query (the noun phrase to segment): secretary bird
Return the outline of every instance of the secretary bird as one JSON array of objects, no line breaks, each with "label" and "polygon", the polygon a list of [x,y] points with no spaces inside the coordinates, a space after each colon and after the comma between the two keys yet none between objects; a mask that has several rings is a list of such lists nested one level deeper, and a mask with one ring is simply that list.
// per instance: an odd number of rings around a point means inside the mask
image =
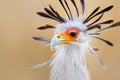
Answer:
[{"label": "secretary bird", "polygon": [[[90,46],[90,42],[92,38],[95,38],[100,40],[106,43],[107,45],[112,46],[114,45],[111,42],[100,37],[99,37],[102,31],[106,30],[111,28],[120,26],[120,22],[115,22],[114,24],[112,19],[103,21],[104,22],[99,22],[105,13],[112,9],[113,7],[113,5],[111,5],[99,11],[100,7],[95,8],[86,19],[84,16],[85,14],[85,4],[84,0],[80,0],[82,11],[80,16],[79,11],[79,10],[75,1],[75,0],[59,0],[59,2],[63,9],[67,17],[66,18],[62,17],[60,13],[59,13],[50,5],[49,4],[49,8],[44,7],[45,12],[37,12],[37,14],[43,17],[51,19],[56,21],[60,23],[55,26],[53,26],[49,24],[47,24],[44,26],[38,27],[39,30],[51,29],[50,28],[55,30],[55,34],[52,39],[50,39],[42,37],[32,37],[32,39],[49,44],[50,44],[51,49],[55,49],[56,52],[55,52],[50,60],[32,67],[35,68],[40,67],[50,63],[50,80],[90,80],[89,75],[89,73],[87,69],[86,58],[86,52],[89,51],[102,66],[105,67],[104,63],[101,60],[95,53],[96,50],[98,50],[97,48],[93,48]],[[68,3],[68,1],[72,4],[75,10],[75,12],[73,12]],[[107,27],[102,28],[102,24],[103,26],[105,24],[109,24],[109,26]],[[54,0],[56,1],[58,0]],[[77,14],[74,14],[75,13]],[[93,22],[90,22],[91,21]],[[92,31],[93,30],[95,31]]]}]

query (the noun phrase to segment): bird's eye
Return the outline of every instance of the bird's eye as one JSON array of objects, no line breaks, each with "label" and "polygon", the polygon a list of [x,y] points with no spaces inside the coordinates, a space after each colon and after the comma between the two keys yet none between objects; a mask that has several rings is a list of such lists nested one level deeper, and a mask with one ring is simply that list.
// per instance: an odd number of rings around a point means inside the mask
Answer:
[{"label": "bird's eye", "polygon": [[70,36],[74,37],[78,34],[76,32],[72,32],[71,31]]}]

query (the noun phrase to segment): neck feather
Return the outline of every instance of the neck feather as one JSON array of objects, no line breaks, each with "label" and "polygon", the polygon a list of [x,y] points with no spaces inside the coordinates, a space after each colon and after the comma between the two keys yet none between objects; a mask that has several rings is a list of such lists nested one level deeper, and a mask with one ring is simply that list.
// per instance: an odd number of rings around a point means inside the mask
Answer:
[{"label": "neck feather", "polygon": [[62,44],[64,45],[59,45],[55,48],[57,49],[55,54],[53,55],[53,59],[50,65],[51,69],[51,71],[50,80],[89,80],[89,76],[88,71],[86,65],[86,61],[85,50],[84,46],[80,45],[76,44],[78,45],[70,44]]}]

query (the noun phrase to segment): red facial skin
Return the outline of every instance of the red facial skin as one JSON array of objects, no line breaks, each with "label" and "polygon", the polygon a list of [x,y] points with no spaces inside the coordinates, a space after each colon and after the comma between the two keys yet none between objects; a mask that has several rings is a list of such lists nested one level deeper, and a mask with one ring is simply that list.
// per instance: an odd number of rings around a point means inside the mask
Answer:
[{"label": "red facial skin", "polygon": [[[72,27],[70,28],[69,28],[62,34],[60,34],[60,37],[66,40],[72,41],[76,41],[76,39],[78,35],[80,32],[80,30],[78,28]],[[73,37],[71,34],[71,32],[74,32],[75,34]]]}]

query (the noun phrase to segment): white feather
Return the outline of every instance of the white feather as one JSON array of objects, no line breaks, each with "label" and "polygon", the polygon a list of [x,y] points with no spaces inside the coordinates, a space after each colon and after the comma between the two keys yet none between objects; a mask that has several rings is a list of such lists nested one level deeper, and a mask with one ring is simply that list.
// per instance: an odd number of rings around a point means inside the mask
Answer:
[{"label": "white feather", "polygon": [[50,63],[51,61],[51,59],[47,61],[36,65],[32,66],[32,69],[40,68]]},{"label": "white feather", "polygon": [[82,21],[75,19],[77,20],[71,21],[66,22],[68,23],[64,23],[57,25],[57,26],[55,30],[55,33],[60,34],[62,33],[67,29],[71,27],[75,27],[79,29],[81,31],[77,39],[77,42],[72,42],[68,44],[64,44],[56,45],[55,47],[56,51],[52,58],[53,58],[53,59],[50,65],[51,70],[50,73],[50,80],[89,80],[89,74],[87,69],[86,60],[86,56],[85,52],[87,48],[88,50],[88,45],[89,45],[88,43],[90,39],[90,37],[88,33],[86,32],[82,32],[85,31],[87,27],[86,26],[86,25],[81,22]]},{"label": "white feather", "polygon": [[56,46],[57,51],[56,52],[53,57],[53,59],[50,65],[51,69],[51,71],[50,74],[51,72],[50,80],[89,80],[89,76],[86,63],[86,57],[85,50],[87,45],[85,44],[76,44],[72,43],[70,44],[63,44]]}]

